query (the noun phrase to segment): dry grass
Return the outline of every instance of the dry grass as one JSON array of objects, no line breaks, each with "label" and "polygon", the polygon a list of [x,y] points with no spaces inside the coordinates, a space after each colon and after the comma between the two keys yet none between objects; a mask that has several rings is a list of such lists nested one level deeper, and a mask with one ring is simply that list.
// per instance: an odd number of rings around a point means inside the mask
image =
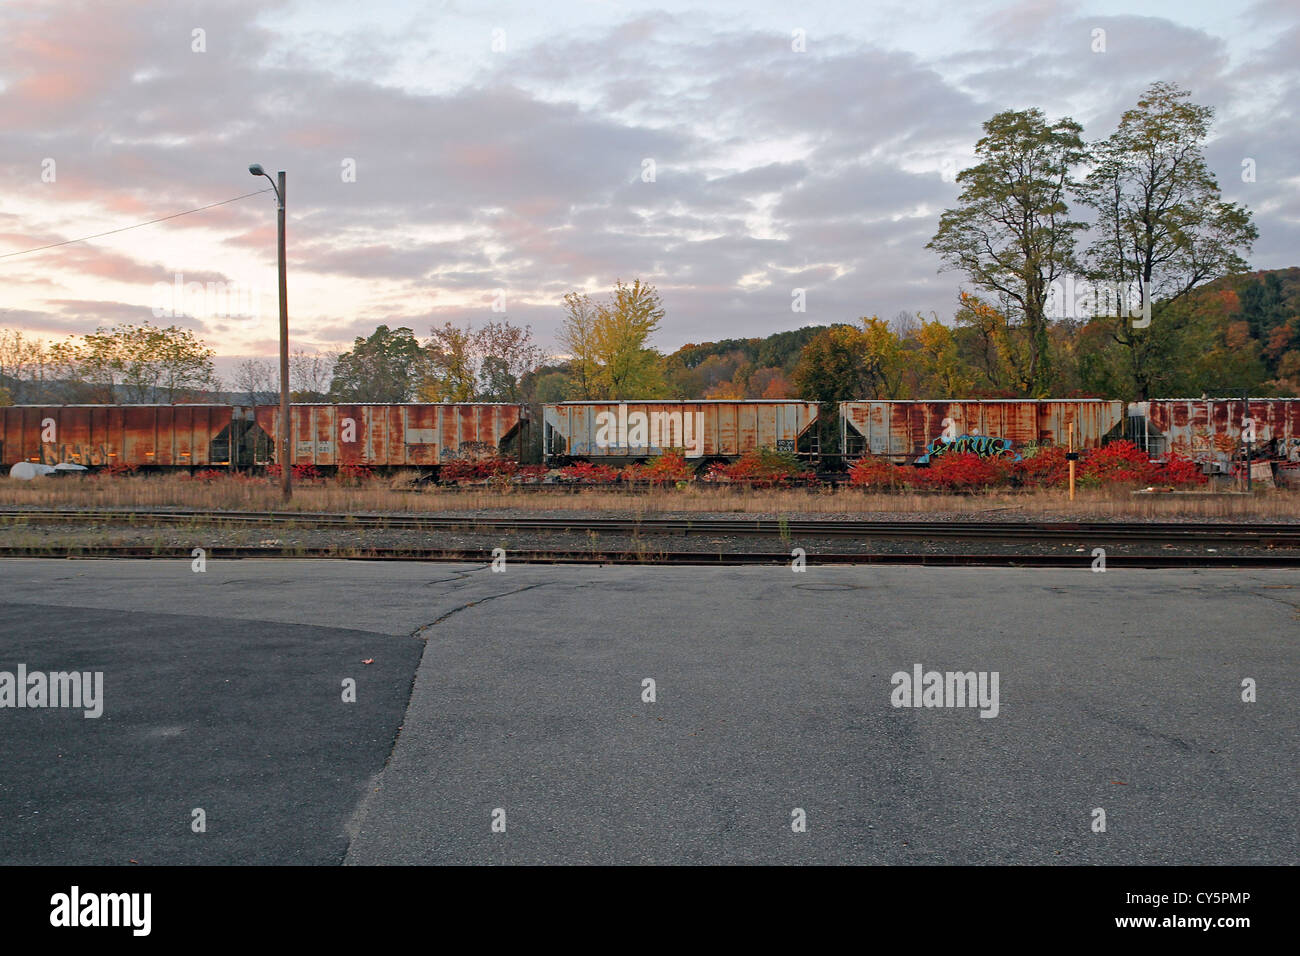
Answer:
[{"label": "dry grass", "polygon": [[261,511],[383,512],[592,511],[641,515],[693,513],[724,513],[786,515],[936,514],[977,517],[1056,517],[1080,519],[1300,520],[1300,490],[1262,491],[1250,496],[1207,493],[1133,495],[1129,488],[1081,489],[1073,503],[1062,490],[998,491],[966,495],[868,493],[857,489],[823,490],[744,489],[694,486],[683,490],[660,489],[631,493],[595,489],[528,491],[513,487],[473,489],[404,489],[402,480],[372,482],[363,487],[341,487],[330,482],[296,485],[293,503],[282,506],[277,488],[262,480],[194,482],[171,476],[100,477],[44,479],[28,482],[0,477],[0,507],[79,508],[173,508]]}]

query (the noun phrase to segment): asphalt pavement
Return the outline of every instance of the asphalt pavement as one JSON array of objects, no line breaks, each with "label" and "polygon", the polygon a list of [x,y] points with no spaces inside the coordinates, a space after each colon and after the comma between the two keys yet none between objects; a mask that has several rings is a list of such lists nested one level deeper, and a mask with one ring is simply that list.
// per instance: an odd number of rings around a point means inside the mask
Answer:
[{"label": "asphalt pavement", "polygon": [[[103,672],[103,716],[88,720],[78,709],[0,708],[0,863],[935,863],[1293,863],[1297,858],[1300,584],[1294,571],[1180,571],[917,568],[678,568],[509,565],[501,574],[482,566],[346,561],[211,561],[197,574],[189,561],[0,560],[0,670]],[[996,717],[986,706],[893,706],[916,669],[997,677]],[[1244,680],[1256,682],[1256,701],[1242,701]]]}]

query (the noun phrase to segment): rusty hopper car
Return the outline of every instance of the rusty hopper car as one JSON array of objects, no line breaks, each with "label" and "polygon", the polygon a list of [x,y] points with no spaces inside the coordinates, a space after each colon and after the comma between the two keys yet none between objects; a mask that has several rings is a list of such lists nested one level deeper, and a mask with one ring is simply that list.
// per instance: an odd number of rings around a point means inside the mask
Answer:
[{"label": "rusty hopper car", "polygon": [[763,447],[811,458],[817,455],[816,423],[819,409],[816,403],[788,400],[732,401],[651,401],[643,402],[579,401],[543,405],[543,451],[547,464],[575,459],[630,461],[652,457],[672,449],[679,449],[691,460],[732,459]]},{"label": "rusty hopper car", "polygon": [[[292,464],[331,468],[339,466],[362,466],[383,469],[401,467],[432,468],[453,460],[474,460],[516,454],[519,437],[527,422],[525,406],[514,404],[478,403],[468,404],[300,404],[290,405]],[[256,422],[270,438],[270,449],[279,448],[279,406],[261,405],[256,407]],[[278,456],[273,450],[266,463],[274,462]]]},{"label": "rusty hopper car", "polygon": [[1253,424],[1254,433],[1251,453],[1252,459],[1277,462],[1281,472],[1293,473],[1300,464],[1300,399],[1254,398],[1242,399],[1159,399],[1129,404],[1129,429],[1132,439],[1154,456],[1174,452],[1201,462],[1208,472],[1228,471],[1233,461],[1245,456],[1248,423]]},{"label": "rusty hopper car", "polygon": [[930,451],[946,447],[968,448],[979,453],[1014,454],[1026,445],[1067,445],[1070,422],[1074,424],[1074,442],[1076,449],[1098,448],[1113,431],[1117,437],[1125,419],[1122,401],[1094,400],[1014,400],[906,401],[882,400],[845,402],[840,404],[841,447],[846,459],[853,460],[868,454],[892,459],[900,463],[927,460]]},{"label": "rusty hopper car", "polygon": [[70,463],[94,467],[120,465],[141,468],[185,468],[230,466],[231,434],[235,434],[236,465],[253,465],[253,444],[244,441],[251,427],[251,409],[224,405],[68,405],[60,406],[0,406],[0,463],[7,467],[23,460],[51,465]]}]

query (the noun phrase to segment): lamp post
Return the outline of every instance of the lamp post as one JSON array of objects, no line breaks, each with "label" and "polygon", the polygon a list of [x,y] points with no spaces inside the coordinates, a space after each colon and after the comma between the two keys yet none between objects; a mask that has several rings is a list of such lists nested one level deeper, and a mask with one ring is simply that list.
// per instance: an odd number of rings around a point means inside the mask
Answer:
[{"label": "lamp post", "polygon": [[250,174],[267,178],[276,194],[278,205],[278,270],[280,337],[280,368],[279,463],[281,467],[281,487],[283,500],[287,503],[291,497],[291,477],[292,463],[289,406],[289,368],[285,224],[285,187],[286,175],[284,171],[278,172],[278,183],[268,175],[260,164],[253,164],[248,167]]}]

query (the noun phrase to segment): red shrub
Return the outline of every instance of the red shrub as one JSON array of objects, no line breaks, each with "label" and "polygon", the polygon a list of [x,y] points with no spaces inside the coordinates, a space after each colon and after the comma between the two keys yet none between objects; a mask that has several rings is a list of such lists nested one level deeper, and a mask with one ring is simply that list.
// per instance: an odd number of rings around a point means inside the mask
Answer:
[{"label": "red shrub", "polygon": [[672,484],[693,479],[693,471],[690,465],[680,453],[668,452],[652,459],[647,463],[630,465],[623,469],[622,476],[625,481],[644,481],[655,485]]},{"label": "red shrub", "polygon": [[515,475],[517,480],[531,481],[543,479],[548,473],[550,469],[544,465],[526,465],[520,466]]},{"label": "red shrub", "polygon": [[865,456],[855,462],[849,469],[849,481],[852,486],[867,488],[897,487],[905,483],[905,478],[900,467],[885,459],[869,456]]},{"label": "red shrub", "polygon": [[1162,485],[1176,485],[1203,484],[1207,482],[1208,478],[1195,461],[1175,453],[1170,453],[1163,464],[1153,465],[1150,477],[1151,483]]},{"label": "red shrub", "polygon": [[1152,462],[1149,454],[1128,441],[1118,441],[1092,451],[1083,458],[1080,479],[1086,484],[1102,484],[1127,483],[1143,485],[1175,485],[1202,484],[1208,480],[1194,461],[1174,453],[1169,454],[1163,462]]},{"label": "red shrub", "polygon": [[611,483],[617,481],[620,476],[619,470],[613,467],[585,462],[577,462],[561,469],[561,476],[567,480],[585,483]]},{"label": "red shrub", "polygon": [[1012,464],[1011,474],[1024,485],[1032,487],[1053,487],[1068,483],[1068,465],[1066,449],[1058,446],[1039,447],[1032,455]]},{"label": "red shrub", "polygon": [[442,482],[478,481],[509,477],[516,473],[519,467],[517,462],[508,458],[486,458],[474,460],[452,460],[443,463],[440,468],[439,477]]},{"label": "red shrub", "polygon": [[801,463],[793,455],[762,448],[745,454],[734,463],[726,464],[717,464],[711,467],[704,478],[709,481],[727,481],[759,487],[783,485],[807,476]]},{"label": "red shrub", "polygon": [[964,490],[1006,483],[1010,474],[1010,462],[1003,458],[984,458],[969,452],[943,454],[932,458],[928,467],[915,469],[914,475],[909,476],[917,486],[948,490]]},{"label": "red shrub", "polygon": [[[322,476],[313,464],[293,465],[292,474],[293,482],[308,482],[320,480]],[[276,464],[269,464],[266,469],[266,477],[277,482],[281,474],[280,466]]]},{"label": "red shrub", "polygon": [[372,480],[374,476],[372,470],[365,465],[345,464],[338,467],[334,476],[337,483],[344,486],[353,487],[358,487]]},{"label": "red shrub", "polygon": [[1144,483],[1151,469],[1150,456],[1130,441],[1117,441],[1091,451],[1082,459],[1079,479],[1086,484]]}]

